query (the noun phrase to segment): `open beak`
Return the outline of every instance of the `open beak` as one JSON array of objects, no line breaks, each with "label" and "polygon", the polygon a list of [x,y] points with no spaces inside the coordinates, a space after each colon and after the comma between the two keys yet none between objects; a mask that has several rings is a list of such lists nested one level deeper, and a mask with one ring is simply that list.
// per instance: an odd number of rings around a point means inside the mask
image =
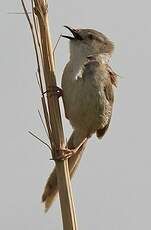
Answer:
[{"label": "open beak", "polygon": [[79,35],[79,31],[68,26],[63,26],[66,28],[72,33],[73,37],[71,36],[61,35],[62,37],[72,40],[83,40],[83,38]]}]

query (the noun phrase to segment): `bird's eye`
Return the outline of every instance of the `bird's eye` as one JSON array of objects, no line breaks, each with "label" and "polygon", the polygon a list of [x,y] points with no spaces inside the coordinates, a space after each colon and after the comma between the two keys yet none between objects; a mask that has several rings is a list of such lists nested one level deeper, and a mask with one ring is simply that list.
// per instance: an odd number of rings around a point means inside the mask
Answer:
[{"label": "bird's eye", "polygon": [[93,35],[91,34],[89,34],[88,37],[91,41],[93,39]]}]

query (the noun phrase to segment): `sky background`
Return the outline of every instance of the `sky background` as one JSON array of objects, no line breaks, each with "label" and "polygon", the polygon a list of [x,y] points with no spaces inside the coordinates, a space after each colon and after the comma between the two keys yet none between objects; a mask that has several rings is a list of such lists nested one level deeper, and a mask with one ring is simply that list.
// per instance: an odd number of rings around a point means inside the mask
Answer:
[{"label": "sky background", "polygon": [[[109,131],[101,141],[94,136],[89,142],[86,150],[76,174],[72,181],[79,229],[122,230],[151,230],[151,163],[150,132],[151,124],[150,119],[151,115],[150,102],[151,73],[150,68],[151,50],[150,1],[145,0],[141,1],[131,0],[123,1],[119,0],[111,1],[87,0],[65,1],[49,1],[49,11],[53,44],[55,43],[60,33],[65,33],[64,24],[77,28],[93,28],[104,33],[115,42],[115,50],[112,60],[112,68],[120,75],[118,87],[115,94],[115,101],[113,115]],[[44,186],[48,176],[54,165],[49,159],[50,157],[48,149],[29,135],[27,130],[31,130],[46,141],[46,137],[37,112],[41,108],[40,95],[35,76],[36,63],[30,30],[24,15],[11,15],[6,12],[22,12],[20,0],[6,0],[1,2],[0,7],[0,65],[1,73],[0,96],[0,147],[1,151],[0,168],[0,229],[30,230],[34,229],[39,230],[50,230],[62,229],[62,224],[58,198],[47,214],[44,214],[43,207],[40,201]],[[56,51],[57,73],[57,79],[59,86],[63,68],[68,59],[68,41],[62,38]],[[64,119],[64,124],[67,138],[71,132],[70,124]]]}]

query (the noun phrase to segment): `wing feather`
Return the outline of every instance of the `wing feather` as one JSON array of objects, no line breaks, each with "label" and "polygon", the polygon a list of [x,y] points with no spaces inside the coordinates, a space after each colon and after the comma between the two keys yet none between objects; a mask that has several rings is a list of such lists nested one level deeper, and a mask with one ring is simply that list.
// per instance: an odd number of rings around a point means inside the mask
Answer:
[{"label": "wing feather", "polygon": [[114,73],[109,65],[107,65],[107,69],[109,78],[107,80],[105,84],[104,89],[105,96],[106,98],[108,103],[106,105],[105,112],[105,116],[107,116],[108,123],[107,121],[107,123],[104,127],[97,130],[96,134],[98,138],[102,138],[106,132],[109,126],[111,119],[112,114],[112,110],[114,99],[113,85],[116,86],[116,79],[117,75]]}]

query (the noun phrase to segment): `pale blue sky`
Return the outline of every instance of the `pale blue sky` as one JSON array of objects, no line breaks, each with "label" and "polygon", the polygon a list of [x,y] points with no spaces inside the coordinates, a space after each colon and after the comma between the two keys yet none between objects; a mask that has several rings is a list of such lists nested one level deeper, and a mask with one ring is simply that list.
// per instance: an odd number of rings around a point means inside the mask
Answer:
[{"label": "pale blue sky", "polygon": [[[109,131],[101,141],[97,140],[95,136],[90,140],[79,168],[73,180],[73,187],[77,213],[79,229],[122,230],[151,230],[151,180],[150,119],[151,115],[150,102],[151,95],[150,88],[151,82],[150,78],[151,42],[150,11],[150,1],[128,1],[100,1],[96,0],[90,1],[61,1],[49,1],[49,13],[51,17],[51,30],[53,34],[53,43],[57,40],[59,34],[65,32],[64,24],[75,27],[96,29],[108,35],[115,42],[115,50],[112,60],[112,67],[120,75],[118,88],[116,94],[113,116]],[[7,12],[13,11],[17,12],[22,10],[20,0],[5,0],[0,3],[0,63],[1,73],[0,96],[1,113],[0,126],[1,153],[0,168],[0,229],[30,230],[34,229],[39,230],[50,230],[62,229],[58,199],[54,204],[49,212],[45,215],[40,200],[45,182],[53,166],[53,162],[48,161],[50,157],[48,149],[28,135],[27,131],[32,130],[44,139],[46,139],[37,111],[40,107],[40,94],[35,77],[36,65],[31,36],[27,22],[23,15],[8,15]],[[63,68],[68,59],[68,41],[62,38],[56,52],[57,72],[58,83],[60,81]],[[67,137],[71,131],[68,122],[64,121]]]}]

